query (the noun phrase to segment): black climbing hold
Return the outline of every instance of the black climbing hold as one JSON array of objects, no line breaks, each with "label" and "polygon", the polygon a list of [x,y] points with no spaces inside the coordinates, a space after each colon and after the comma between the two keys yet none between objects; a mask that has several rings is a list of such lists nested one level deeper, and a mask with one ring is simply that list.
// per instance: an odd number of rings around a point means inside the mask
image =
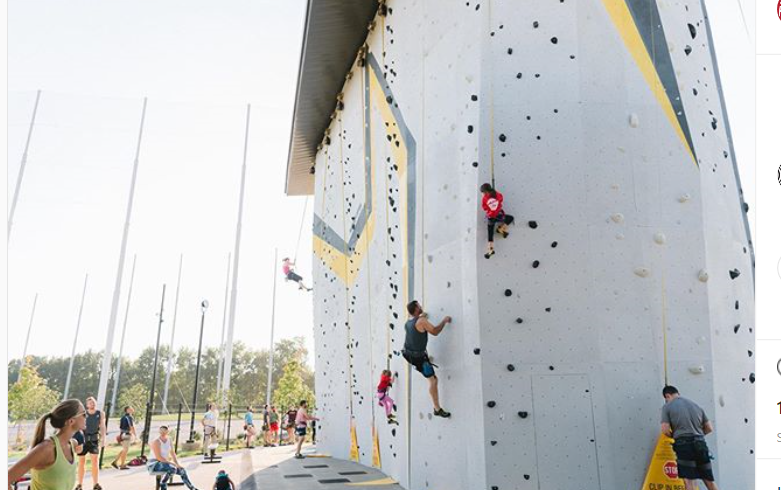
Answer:
[{"label": "black climbing hold", "polygon": [[386,102],[389,104],[391,104],[393,101],[392,95],[391,97],[389,94],[386,98]]},{"label": "black climbing hold", "polygon": [[478,96],[473,94],[471,97],[472,102],[473,101],[477,101],[478,100]]},{"label": "black climbing hold", "polygon": [[515,369],[514,365],[510,364],[507,365],[507,370],[511,372],[515,370]]},{"label": "black climbing hold", "polygon": [[748,352],[748,357],[753,357],[753,352],[750,350],[746,351]]},{"label": "black climbing hold", "polygon": [[549,366],[549,370],[552,371],[555,369],[554,366]]},{"label": "black climbing hold", "polygon": [[478,168],[478,162],[476,161],[472,163],[472,166],[476,168],[477,166]]},{"label": "black climbing hold", "polygon": [[538,227],[538,223],[537,222],[532,220],[528,222],[528,226],[533,229],[535,229]]},{"label": "black climbing hold", "polygon": [[512,295],[512,291],[510,289],[506,289],[504,293],[506,297],[510,297]]},{"label": "black climbing hold", "polygon": [[558,41],[557,37],[552,37],[551,39],[551,43],[556,44],[558,43]]},{"label": "black climbing hold", "polygon": [[551,312],[551,307],[546,307],[545,310],[547,312]]},{"label": "black climbing hold", "polygon": [[536,260],[532,263],[532,267],[534,268],[538,268],[540,264],[541,263],[537,260]]},{"label": "black climbing hold", "polygon": [[524,474],[524,479],[526,480],[530,480],[531,476],[527,474]]},{"label": "black climbing hold", "polygon": [[329,145],[331,144],[331,140],[330,137],[326,137],[325,140],[325,145]]},{"label": "black climbing hold", "polygon": [[474,128],[472,125],[468,125],[467,130],[467,132],[471,134],[472,132],[473,134]]},{"label": "black climbing hold", "polygon": [[522,73],[520,72],[519,72],[516,74],[516,78],[519,79],[523,78],[522,77]]},{"label": "black climbing hold", "polygon": [[697,33],[696,27],[693,24],[689,23],[688,26],[691,36],[694,39],[696,37]]},{"label": "black climbing hold", "polygon": [[540,27],[539,26],[539,22],[538,21],[534,21],[533,23],[533,27],[536,28]]},{"label": "black climbing hold", "polygon": [[512,55],[513,51],[513,49],[512,48],[508,48],[507,50],[507,54],[510,55]]},{"label": "black climbing hold", "polygon": [[743,211],[747,213],[749,210],[749,206],[748,204],[744,202],[743,205]]},{"label": "black climbing hold", "polygon": [[473,353],[476,355],[480,355],[481,351],[481,349],[479,348],[475,348],[474,350],[473,348]]},{"label": "black climbing hold", "polygon": [[499,490],[499,487],[497,486],[493,486],[492,485],[491,490]]},{"label": "black climbing hold", "polygon": [[498,138],[501,142],[505,142],[507,138],[506,135],[502,134],[500,134]]},{"label": "black climbing hold", "polygon": [[497,441],[490,441],[491,446],[495,446],[497,443]]},{"label": "black climbing hold", "polygon": [[730,278],[734,280],[735,279],[740,276],[741,272],[737,269],[732,269],[734,270],[729,271]]},{"label": "black climbing hold", "polygon": [[519,317],[520,318],[516,318],[516,323],[521,324],[523,323],[523,319]]},{"label": "black climbing hold", "polygon": [[753,384],[755,381],[755,374],[753,373],[752,372],[749,376],[749,381]]},{"label": "black climbing hold", "polygon": [[558,243],[559,242],[555,241],[551,243],[551,247],[554,248],[556,248],[558,244]]},{"label": "black climbing hold", "polygon": [[494,408],[496,406],[496,402],[492,400],[487,402],[487,406],[490,408]]},{"label": "black climbing hold", "polygon": [[742,325],[738,324],[733,327],[733,330],[736,335],[737,334],[741,326]]},{"label": "black climbing hold", "polygon": [[524,411],[519,411],[518,414],[520,418],[524,419],[528,417],[528,412]]},{"label": "black climbing hold", "polygon": [[716,118],[713,118],[711,122],[712,129],[715,130],[717,129],[717,122]]},{"label": "black climbing hold", "polygon": [[691,54],[692,51],[692,47],[688,45],[684,48],[684,51],[687,56]]},{"label": "black climbing hold", "polygon": [[739,308],[739,302],[737,299],[735,302],[735,310],[738,310]]}]

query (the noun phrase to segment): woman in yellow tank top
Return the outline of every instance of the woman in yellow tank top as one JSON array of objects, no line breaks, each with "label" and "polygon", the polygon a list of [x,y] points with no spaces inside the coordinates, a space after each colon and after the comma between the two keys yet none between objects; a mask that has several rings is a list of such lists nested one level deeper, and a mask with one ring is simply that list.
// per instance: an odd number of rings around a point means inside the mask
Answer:
[{"label": "woman in yellow tank top", "polygon": [[[11,490],[12,484],[21,478],[30,470],[32,478],[30,490],[72,490],[74,486],[77,467],[75,453],[71,440],[76,432],[86,428],[86,411],[80,400],[70,399],[62,402],[38,421],[31,449],[29,453],[8,470],[8,488]],[[54,435],[46,439],[46,423],[47,419],[56,430]]]}]

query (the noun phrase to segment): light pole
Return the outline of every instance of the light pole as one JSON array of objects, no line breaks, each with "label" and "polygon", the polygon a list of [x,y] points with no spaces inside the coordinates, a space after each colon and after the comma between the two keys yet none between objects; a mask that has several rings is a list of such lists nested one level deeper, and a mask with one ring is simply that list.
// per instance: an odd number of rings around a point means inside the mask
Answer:
[{"label": "light pole", "polygon": [[154,405],[155,388],[157,373],[159,351],[161,331],[163,322],[163,313],[165,297],[166,285],[163,283],[162,295],[160,309],[158,316],[158,325],[155,350],[152,376],[149,399],[147,403],[144,429],[142,435],[141,456],[144,456],[145,447],[148,442],[150,432],[150,428],[152,420],[152,413]]},{"label": "light pole", "polygon": [[197,404],[197,396],[202,346],[203,334],[206,310],[208,309],[209,304],[207,300],[203,300],[201,304],[202,315],[200,329],[199,344],[196,365],[195,378],[192,403],[191,423],[190,430],[190,436],[188,442],[193,444],[195,435],[194,426],[196,406]]}]

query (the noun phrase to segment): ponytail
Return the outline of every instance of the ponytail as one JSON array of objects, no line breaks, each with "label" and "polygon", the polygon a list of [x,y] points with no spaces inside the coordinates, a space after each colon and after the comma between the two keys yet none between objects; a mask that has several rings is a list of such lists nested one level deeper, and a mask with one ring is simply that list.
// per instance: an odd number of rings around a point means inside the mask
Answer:
[{"label": "ponytail", "polygon": [[38,421],[35,428],[35,432],[31,446],[34,447],[41,443],[45,439],[46,433],[46,421],[52,417],[51,411],[41,417]]},{"label": "ponytail", "polygon": [[36,425],[35,432],[32,443],[32,448],[43,442],[46,436],[46,424],[47,419],[55,429],[63,429],[69,420],[79,415],[80,412],[84,410],[82,403],[76,399],[70,399],[62,402],[49,412],[42,416],[38,421]]},{"label": "ponytail", "polygon": [[496,196],[496,191],[491,184],[487,183],[485,183],[481,185],[480,191],[484,193],[488,193],[491,197],[495,198]]}]

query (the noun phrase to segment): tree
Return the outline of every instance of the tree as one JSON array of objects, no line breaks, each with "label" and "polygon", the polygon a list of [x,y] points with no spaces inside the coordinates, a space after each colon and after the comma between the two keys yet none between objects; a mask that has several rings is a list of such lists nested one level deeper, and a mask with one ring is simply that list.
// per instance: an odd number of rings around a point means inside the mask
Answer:
[{"label": "tree", "polygon": [[302,375],[304,371],[298,361],[290,361],[284,367],[283,374],[274,393],[274,404],[278,407],[283,410],[293,406],[298,406],[301,400],[306,400],[309,406],[314,408],[314,392],[304,383]]},{"label": "tree", "polygon": [[59,401],[61,394],[49,388],[46,382],[38,373],[36,368],[30,364],[22,368],[20,381],[12,386],[8,394],[8,406],[10,418],[15,421],[33,420],[50,411]]}]

